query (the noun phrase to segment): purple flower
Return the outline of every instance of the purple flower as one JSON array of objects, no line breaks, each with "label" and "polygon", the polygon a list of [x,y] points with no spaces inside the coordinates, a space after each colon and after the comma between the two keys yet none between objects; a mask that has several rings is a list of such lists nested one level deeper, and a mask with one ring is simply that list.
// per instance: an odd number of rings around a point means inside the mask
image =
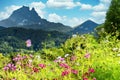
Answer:
[{"label": "purple flower", "polygon": [[15,64],[9,63],[3,68],[6,72],[8,70],[15,71],[16,70],[16,66],[13,65]]},{"label": "purple flower", "polygon": [[65,61],[64,58],[58,57],[58,58],[53,61],[55,62],[64,62]]},{"label": "purple flower", "polygon": [[9,67],[5,66],[3,69],[6,71],[9,70]]},{"label": "purple flower", "polygon": [[72,69],[71,72],[75,74],[78,74],[78,70]]},{"label": "purple flower", "polygon": [[39,64],[39,67],[43,68],[42,69],[46,67],[46,65],[44,64]]},{"label": "purple flower", "polygon": [[95,78],[93,78],[93,80],[98,80]]},{"label": "purple flower", "polygon": [[62,76],[65,76],[69,74],[71,72],[68,70],[66,70],[62,72]]},{"label": "purple flower", "polygon": [[94,73],[95,71],[93,68],[89,68],[89,71],[90,73]]},{"label": "purple flower", "polygon": [[27,40],[26,41],[26,45],[27,47],[31,47],[32,43],[31,45],[31,40],[29,39]]},{"label": "purple flower", "polygon": [[86,53],[84,57],[86,58],[90,58],[90,53]]},{"label": "purple flower", "polygon": [[66,69],[70,68],[67,64],[63,63],[60,63],[59,65],[64,68],[68,68]]}]

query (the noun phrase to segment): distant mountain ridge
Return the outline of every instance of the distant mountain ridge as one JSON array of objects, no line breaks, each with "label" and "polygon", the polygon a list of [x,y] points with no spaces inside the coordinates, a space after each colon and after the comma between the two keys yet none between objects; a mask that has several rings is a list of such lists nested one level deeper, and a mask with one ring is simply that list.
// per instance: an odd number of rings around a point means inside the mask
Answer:
[{"label": "distant mountain ridge", "polygon": [[74,29],[70,32],[74,34],[78,33],[79,34],[83,34],[90,33],[95,31],[95,28],[100,24],[98,24],[91,20],[88,20],[79,25],[74,28]]},{"label": "distant mountain ridge", "polygon": [[73,29],[69,26],[66,26],[60,23],[58,23],[50,22],[46,20],[41,18],[35,10],[33,7],[30,11],[29,7],[24,6],[14,11],[9,18],[4,20],[0,21],[0,26],[9,27],[20,27],[27,28],[36,29],[40,29],[48,31],[56,31],[63,32],[67,32]]},{"label": "distant mountain ridge", "polygon": [[17,27],[8,27],[10,28],[6,28],[2,30],[0,30],[0,44],[1,46],[2,42],[6,42],[12,47],[18,49],[22,48],[26,48],[25,43],[25,42],[27,39],[31,39],[33,48],[34,50],[36,49],[40,49],[42,46],[42,42],[46,42],[45,41],[47,42],[54,41],[56,46],[60,45],[62,43],[67,39],[69,35],[59,32],[55,31],[44,31],[39,29],[37,30],[32,29],[28,29]]},{"label": "distant mountain ridge", "polygon": [[6,27],[0,26],[0,30],[5,29],[5,28]]}]

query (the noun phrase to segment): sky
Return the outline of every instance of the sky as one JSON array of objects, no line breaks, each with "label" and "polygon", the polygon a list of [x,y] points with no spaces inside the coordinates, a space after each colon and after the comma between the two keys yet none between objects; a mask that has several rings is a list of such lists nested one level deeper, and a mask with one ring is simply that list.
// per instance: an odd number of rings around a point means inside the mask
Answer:
[{"label": "sky", "polygon": [[6,19],[7,18],[11,15],[13,11],[23,6],[23,5],[26,6],[30,7],[30,10],[33,6],[34,7],[40,17],[45,19],[51,22],[59,23],[57,22],[59,22],[69,26],[74,27],[81,24],[82,23],[87,20],[93,20],[95,22],[100,24],[104,22],[105,20],[106,13],[110,5],[111,1],[112,0],[0,0],[0,20]]}]

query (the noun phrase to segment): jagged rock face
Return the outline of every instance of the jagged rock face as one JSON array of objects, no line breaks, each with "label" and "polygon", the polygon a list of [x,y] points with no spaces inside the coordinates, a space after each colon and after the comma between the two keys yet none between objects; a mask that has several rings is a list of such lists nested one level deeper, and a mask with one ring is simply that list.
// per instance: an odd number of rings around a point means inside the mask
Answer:
[{"label": "jagged rock face", "polygon": [[37,13],[33,7],[30,11],[29,7],[24,6],[14,11],[11,16],[7,19],[0,21],[0,26],[9,27],[21,27],[26,28],[37,29],[41,29],[47,31],[53,31],[66,32],[70,31],[72,28],[68,26],[62,25],[64,24],[58,23],[50,22],[45,19],[42,19]]},{"label": "jagged rock face", "polygon": [[[40,15],[39,17],[35,10],[33,7],[31,11],[29,8],[30,7],[27,7],[23,6],[23,7],[19,9],[14,11],[12,15],[7,19],[10,20],[15,23],[16,23],[17,26],[21,25],[25,25],[36,24],[41,20]],[[14,26],[14,25],[13,24],[13,26]]]},{"label": "jagged rock face", "polygon": [[13,26],[26,25],[36,24],[40,22],[41,21],[41,17],[39,16],[38,15],[34,8],[33,7],[31,11],[29,8],[29,7],[24,6],[19,9],[14,11],[11,16],[7,19],[1,21],[0,24],[2,26],[9,27]]}]

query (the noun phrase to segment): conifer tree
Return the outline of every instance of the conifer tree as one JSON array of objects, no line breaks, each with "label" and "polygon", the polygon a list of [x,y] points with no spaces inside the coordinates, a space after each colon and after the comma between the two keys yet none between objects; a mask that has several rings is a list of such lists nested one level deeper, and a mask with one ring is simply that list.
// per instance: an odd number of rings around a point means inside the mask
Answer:
[{"label": "conifer tree", "polygon": [[114,35],[116,34],[116,31],[120,33],[120,0],[112,0],[111,3],[111,4],[106,15],[105,26],[104,25],[105,32],[110,33]]}]

